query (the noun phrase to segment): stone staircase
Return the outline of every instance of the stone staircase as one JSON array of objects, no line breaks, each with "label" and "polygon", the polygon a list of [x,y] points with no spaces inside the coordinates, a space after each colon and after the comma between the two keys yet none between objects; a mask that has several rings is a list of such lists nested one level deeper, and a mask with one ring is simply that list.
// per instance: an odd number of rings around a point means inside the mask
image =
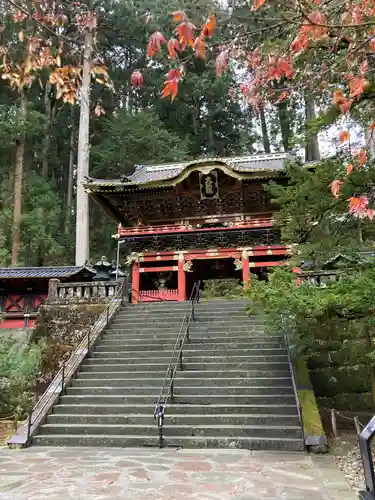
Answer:
[{"label": "stone staircase", "polygon": [[[202,301],[196,308],[196,320],[191,327],[191,343],[184,348],[184,370],[178,373],[175,382],[175,396],[166,409],[164,428],[165,445],[176,447],[201,447],[244,448],[262,450],[303,450],[303,440],[283,338],[264,335],[261,318],[248,318],[245,313],[245,303],[241,301]],[[33,439],[33,444],[57,446],[116,446],[123,447],[158,446],[157,424],[153,417],[154,408],[188,303],[165,303],[127,305],[120,310],[87,359],[83,363],[79,372]]]}]

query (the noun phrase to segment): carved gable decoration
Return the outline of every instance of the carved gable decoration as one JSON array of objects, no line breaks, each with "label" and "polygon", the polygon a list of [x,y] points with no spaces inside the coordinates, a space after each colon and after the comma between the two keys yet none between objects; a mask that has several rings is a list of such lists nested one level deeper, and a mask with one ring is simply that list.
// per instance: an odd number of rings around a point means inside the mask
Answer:
[{"label": "carved gable decoration", "polygon": [[199,176],[200,184],[200,189],[201,199],[210,199],[219,198],[219,193],[218,178],[217,171],[213,170],[208,173],[204,173],[200,172]]}]

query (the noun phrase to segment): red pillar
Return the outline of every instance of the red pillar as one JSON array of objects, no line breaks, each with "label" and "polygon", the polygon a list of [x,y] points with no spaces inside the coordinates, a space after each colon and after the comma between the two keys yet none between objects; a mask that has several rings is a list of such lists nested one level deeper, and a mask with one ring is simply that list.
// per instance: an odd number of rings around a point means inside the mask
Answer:
[{"label": "red pillar", "polygon": [[139,301],[140,283],[140,266],[138,262],[134,262],[132,268],[132,302],[133,304],[137,304],[140,300]]},{"label": "red pillar", "polygon": [[185,301],[186,299],[186,277],[184,267],[185,260],[184,262],[183,254],[179,259],[178,262],[178,301]]},{"label": "red pillar", "polygon": [[242,271],[243,285],[246,290],[250,287],[250,273],[249,262],[249,258],[246,252],[244,252],[242,258]]}]

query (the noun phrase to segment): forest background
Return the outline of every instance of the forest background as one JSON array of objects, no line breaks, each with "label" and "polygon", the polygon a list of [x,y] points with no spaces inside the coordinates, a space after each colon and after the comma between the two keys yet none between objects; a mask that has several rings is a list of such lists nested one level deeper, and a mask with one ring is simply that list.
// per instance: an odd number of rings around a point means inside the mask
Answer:
[{"label": "forest background", "polygon": [[[319,93],[313,96],[271,101],[256,110],[246,103],[240,90],[241,68],[218,76],[214,61],[222,45],[244,26],[250,28],[267,27],[269,11],[249,17],[249,5],[245,2],[237,2],[224,8],[211,0],[169,2],[141,0],[106,1],[90,5],[98,14],[94,54],[95,60],[106,66],[112,86],[92,81],[90,108],[90,176],[98,178],[117,178],[132,171],[134,164],[176,161],[189,158],[240,155],[297,149],[308,160],[320,159],[317,138],[318,127],[323,134],[328,124],[315,121],[315,108],[322,109],[326,103]],[[42,73],[25,90],[22,104],[19,89],[9,86],[9,78],[2,78],[0,85],[0,266],[11,265],[15,234],[13,206],[16,199],[22,206],[20,245],[12,264],[30,266],[65,265],[74,263],[76,174],[80,102],[72,104],[58,98],[57,90]],[[173,34],[170,12],[183,7],[198,27],[209,12],[215,12],[218,26],[211,46],[212,58],[191,58],[176,100],[161,99],[160,92],[171,62],[164,56],[152,61],[147,57],[147,44],[151,33],[157,30]],[[90,258],[94,261],[104,255],[110,259],[115,257],[115,242],[111,236],[117,231],[114,221],[109,224],[107,217],[98,206],[90,202]],[[20,37],[20,23],[5,0],[2,7],[1,42],[8,52],[15,44],[14,37]],[[17,187],[15,175],[21,138],[24,142],[23,186]],[[131,84],[133,71],[140,71],[144,80],[142,87]],[[13,50],[13,64],[22,63],[23,50]],[[259,30],[259,43],[268,42],[269,32]],[[26,104],[27,114],[21,107]],[[323,190],[330,192],[325,184]]]}]

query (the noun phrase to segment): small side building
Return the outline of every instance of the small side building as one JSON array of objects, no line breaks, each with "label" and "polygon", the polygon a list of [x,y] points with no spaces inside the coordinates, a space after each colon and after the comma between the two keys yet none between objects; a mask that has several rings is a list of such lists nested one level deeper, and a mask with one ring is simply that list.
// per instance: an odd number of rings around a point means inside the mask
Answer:
[{"label": "small side building", "polygon": [[86,266],[60,266],[58,267],[29,267],[7,268],[0,268],[0,314],[3,318],[0,322],[0,328],[16,328],[33,327],[39,307],[44,303],[48,295],[49,280],[53,278],[58,279],[63,283],[76,282],[91,282],[96,274],[96,270]]}]

